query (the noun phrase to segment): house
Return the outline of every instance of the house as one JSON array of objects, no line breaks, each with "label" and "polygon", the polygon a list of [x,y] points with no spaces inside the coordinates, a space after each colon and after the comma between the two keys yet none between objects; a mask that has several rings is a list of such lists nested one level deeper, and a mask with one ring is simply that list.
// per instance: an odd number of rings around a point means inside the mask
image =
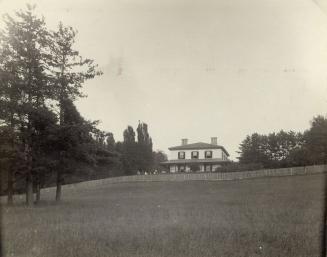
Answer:
[{"label": "house", "polygon": [[179,146],[170,147],[169,149],[170,153],[167,161],[160,163],[169,169],[170,173],[181,172],[195,172],[193,171],[208,172],[215,171],[219,167],[231,161],[228,158],[229,154],[224,147],[217,144],[217,137],[211,137],[211,143],[205,143],[201,142],[188,144],[188,139],[182,139],[182,144]]}]

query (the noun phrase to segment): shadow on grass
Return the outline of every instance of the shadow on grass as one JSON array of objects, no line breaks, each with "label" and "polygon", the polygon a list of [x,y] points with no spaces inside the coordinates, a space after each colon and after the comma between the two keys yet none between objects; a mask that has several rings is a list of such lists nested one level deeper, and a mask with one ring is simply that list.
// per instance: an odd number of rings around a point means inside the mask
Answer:
[{"label": "shadow on grass", "polygon": [[324,184],[323,207],[322,224],[323,228],[322,226],[321,246],[321,257],[326,257],[327,249],[326,250],[327,244],[326,246],[327,234],[326,236],[327,230],[326,226],[327,212],[327,175],[325,175],[324,180]]},{"label": "shadow on grass", "polygon": [[[0,257],[4,256],[3,255],[3,250],[2,243],[3,245],[2,230],[2,223],[3,225],[2,216],[2,207],[3,204],[0,200]],[[3,192],[1,191],[2,189],[1,187],[2,183],[0,183],[0,184],[0,192]]]}]

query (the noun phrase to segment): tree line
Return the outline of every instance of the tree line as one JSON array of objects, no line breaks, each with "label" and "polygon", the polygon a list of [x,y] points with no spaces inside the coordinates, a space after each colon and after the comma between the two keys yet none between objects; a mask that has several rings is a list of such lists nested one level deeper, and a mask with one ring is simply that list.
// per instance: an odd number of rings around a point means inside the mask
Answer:
[{"label": "tree line", "polygon": [[[152,138],[150,137],[147,124],[140,121],[135,131],[132,126],[128,126],[123,132],[123,141],[116,142],[113,134],[104,132],[98,134],[96,141],[104,148],[111,152],[116,154],[117,158],[115,159],[110,169],[116,173],[110,174],[115,176],[120,175],[132,175],[157,172],[160,172],[163,168],[160,163],[167,160],[167,157],[165,153],[161,151],[153,151],[153,147]],[[104,169],[108,169],[106,165]]]},{"label": "tree line", "polygon": [[[91,170],[108,169],[115,169],[120,174],[135,174],[138,170],[143,171],[155,167],[158,155],[152,151],[152,140],[148,132],[147,124],[140,122],[137,129],[137,143],[133,128],[129,126],[124,133],[124,141],[116,143],[112,133],[105,132],[97,128],[99,121],[90,121],[83,118],[75,106],[75,102],[78,98],[83,97],[82,87],[85,81],[92,79],[102,74],[94,60],[82,57],[75,47],[75,43],[77,31],[73,28],[60,23],[55,31],[48,28],[43,17],[36,16],[35,6],[27,5],[27,9],[16,11],[13,16],[4,15],[4,29],[0,31],[0,174],[1,178],[6,177],[6,190],[9,205],[13,203],[13,195],[15,191],[25,192],[27,205],[34,205],[34,193],[36,193],[35,203],[39,202],[41,188],[52,184],[56,184],[56,200],[61,201],[61,185],[87,167]],[[79,179],[83,181],[83,174],[79,174]]]},{"label": "tree line", "polygon": [[310,128],[302,133],[300,132],[289,131],[287,132],[282,130],[277,133],[270,133],[266,135],[255,133],[246,137],[239,146],[239,163],[242,165],[248,165],[252,164],[256,166],[259,165],[264,168],[274,168],[323,164],[327,164],[327,118],[320,115],[312,119]]}]

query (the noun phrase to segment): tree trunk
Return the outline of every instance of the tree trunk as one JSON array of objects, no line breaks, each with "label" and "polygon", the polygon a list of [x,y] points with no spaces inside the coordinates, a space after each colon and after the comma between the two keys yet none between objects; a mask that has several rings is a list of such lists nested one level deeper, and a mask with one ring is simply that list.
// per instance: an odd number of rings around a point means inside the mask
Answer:
[{"label": "tree trunk", "polygon": [[28,206],[32,206],[33,204],[33,177],[31,173],[30,172],[27,174],[26,183],[26,205]]},{"label": "tree trunk", "polygon": [[13,168],[11,167],[9,167],[8,172],[8,178],[7,195],[7,204],[9,205],[13,205]]},{"label": "tree trunk", "polygon": [[[58,203],[61,199],[62,185],[62,170],[61,170],[63,167],[63,151],[60,151],[59,156],[59,164],[60,162],[59,168],[57,171],[56,190],[56,200]],[[60,126],[63,126],[64,124],[64,111],[63,102],[64,100],[63,91],[62,89],[60,93],[59,108],[59,122]],[[62,75],[64,71],[64,67],[62,67]]]},{"label": "tree trunk", "polygon": [[56,190],[56,200],[58,203],[61,199],[61,195],[62,183],[62,180],[60,168],[57,172]]},{"label": "tree trunk", "polygon": [[36,204],[39,203],[39,202],[41,198],[41,188],[39,180],[36,185],[36,201],[35,202]]},{"label": "tree trunk", "polygon": [[27,144],[25,144],[25,150],[24,150],[26,166],[27,171],[26,174],[26,204],[27,206],[31,206],[34,204],[33,199],[33,181],[32,164],[32,160],[31,151],[32,153],[30,146]]}]

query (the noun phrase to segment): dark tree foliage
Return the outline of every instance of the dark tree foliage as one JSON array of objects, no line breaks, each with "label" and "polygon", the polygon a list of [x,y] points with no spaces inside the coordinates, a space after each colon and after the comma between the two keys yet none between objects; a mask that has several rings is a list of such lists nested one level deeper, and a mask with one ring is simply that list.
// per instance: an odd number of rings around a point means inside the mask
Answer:
[{"label": "dark tree foliage", "polygon": [[164,170],[165,170],[163,166],[162,167],[161,163],[168,160],[167,156],[164,152],[160,151],[154,151],[153,154],[153,164],[154,162],[153,167],[154,171],[161,172]]},{"label": "dark tree foliage", "polygon": [[57,125],[57,116],[46,107],[40,107],[34,110],[30,114],[30,124],[32,128],[33,133],[30,135],[31,139],[32,157],[32,172],[34,180],[33,181],[36,193],[36,202],[40,201],[40,193],[41,187],[46,186],[46,180],[51,176],[52,168],[56,165],[57,161],[54,154],[51,150],[52,139],[56,134],[58,128]]},{"label": "dark tree foliage", "polygon": [[13,203],[14,183],[14,169],[16,152],[14,147],[12,144],[13,138],[14,136],[10,127],[5,126],[1,126],[3,127],[0,127],[0,166],[1,189],[6,191],[8,195],[8,204],[12,204]]},{"label": "dark tree foliage", "polygon": [[252,134],[251,136],[247,136],[245,140],[240,144],[240,155],[239,160],[241,164],[253,164],[257,163],[270,168],[285,167],[296,164],[291,158],[300,149],[303,144],[303,135],[292,131],[288,132],[282,130],[277,133],[271,133],[267,135],[260,135],[256,133]]},{"label": "dark tree foliage", "polygon": [[108,150],[114,150],[115,148],[115,141],[113,133],[109,132],[107,132],[106,135],[106,145]]},{"label": "dark tree foliage", "polygon": [[255,133],[250,136],[247,136],[245,140],[240,144],[240,152],[239,150],[240,155],[239,159],[240,163],[261,163],[265,165],[267,165],[269,161],[269,159],[266,153],[266,152],[268,148],[268,140],[267,136],[261,135]]},{"label": "dark tree foliage", "polygon": [[26,181],[26,200],[29,205],[33,204],[33,161],[32,134],[35,133],[32,123],[32,115],[38,108],[43,107],[46,99],[52,99],[53,95],[52,87],[49,87],[49,77],[47,71],[49,67],[49,33],[47,29],[43,18],[38,18],[33,12],[35,7],[28,5],[26,11],[17,11],[14,18],[8,15],[4,16],[5,28],[0,33],[0,72],[2,76],[1,81],[0,97],[1,115],[0,119],[11,128],[11,134],[20,131],[19,135],[20,139],[21,149],[24,153]]},{"label": "dark tree foliage", "polygon": [[135,133],[133,128],[134,127],[128,126],[126,130],[124,130],[123,135],[124,141],[123,139],[124,144],[134,144],[136,142],[135,139]]},{"label": "dark tree foliage", "polygon": [[71,100],[66,100],[62,104],[64,116],[63,117],[64,123],[58,127],[57,135],[53,138],[52,147],[52,151],[58,154],[59,163],[56,169],[57,171],[57,196],[60,201],[61,186],[64,182],[65,177],[73,175],[77,163],[83,163],[92,167],[95,167],[99,165],[108,165],[116,162],[117,154],[113,151],[109,150],[103,142],[105,140],[98,140],[106,133],[96,128],[97,122],[86,121],[80,114]]},{"label": "dark tree foliage", "polygon": [[311,122],[311,128],[307,131],[305,132],[304,136],[305,142],[305,146],[304,144],[305,149],[306,157],[310,163],[315,164],[326,164],[327,162],[327,118],[322,116],[318,116],[313,118]]},{"label": "dark tree foliage", "polygon": [[135,140],[135,134],[134,129],[130,126],[128,126],[126,130],[123,133],[124,140],[121,147],[121,154],[122,152],[121,158],[122,166],[125,174],[127,175],[131,175],[136,174],[138,168],[138,164],[137,159],[138,153],[137,144]]},{"label": "dark tree foliage", "polygon": [[281,131],[277,133],[271,133],[267,135],[260,135],[256,133],[246,137],[240,145],[240,155],[239,160],[241,164],[248,164],[252,163],[256,164],[260,164],[268,168],[272,168],[296,166],[301,166],[317,164],[327,164],[327,119],[321,115],[313,118],[310,129],[309,129],[303,133],[296,133],[292,131],[289,132]]},{"label": "dark tree foliage", "polygon": [[137,128],[137,136],[138,140],[137,145],[137,165],[138,171],[142,172],[149,171],[153,168],[153,157],[152,144],[152,140],[148,132],[148,127],[146,123],[139,123],[138,127]]},{"label": "dark tree foliage", "polygon": [[124,141],[116,143],[115,148],[121,154],[120,158],[122,167],[124,174],[129,175],[137,174],[139,172],[150,172],[155,169],[154,164],[154,155],[152,149],[152,140],[148,132],[148,128],[147,124],[143,123],[139,123],[137,130],[137,142],[136,137],[133,127],[129,126],[125,129],[123,133]]},{"label": "dark tree foliage", "polygon": [[[74,47],[76,32],[72,27],[66,27],[61,23],[60,23],[56,32],[51,33],[52,39],[50,46],[51,52],[51,65],[52,83],[55,90],[55,99],[57,100],[59,109],[59,124],[62,128],[67,129],[67,115],[76,114],[76,112],[69,108],[73,106],[71,102],[77,98],[82,96],[81,87],[86,80],[91,79],[98,75],[103,74],[97,70],[97,65],[95,65],[93,60],[82,57]],[[61,184],[63,180],[62,176],[65,172],[65,169],[57,169],[57,187],[56,200],[59,201],[61,197]],[[72,154],[66,150],[61,150],[59,157],[62,168],[64,165],[64,159],[65,159]],[[82,128],[88,127],[83,124]],[[73,149],[80,150],[77,147]],[[83,123],[80,119],[79,123]],[[70,129],[73,126],[69,125]],[[73,117],[76,119],[79,117]]]},{"label": "dark tree foliage", "polygon": [[[8,202],[11,203],[14,186],[19,184],[21,179],[26,179],[26,200],[29,205],[33,204],[33,190],[37,192],[37,201],[40,197],[40,187],[49,185],[54,172],[57,172],[57,200],[59,200],[62,180],[65,174],[70,175],[73,168],[72,163],[83,162],[95,167],[98,163],[107,164],[116,158],[116,154],[109,150],[106,142],[103,143],[103,136],[107,137],[106,133],[96,129],[97,123],[86,121],[78,112],[73,101],[83,95],[81,89],[84,82],[101,74],[93,60],[81,57],[78,51],[74,47],[76,32],[73,28],[64,26],[60,23],[57,32],[50,31],[46,26],[44,18],[39,18],[35,13],[35,6],[27,5],[27,9],[18,11],[12,16],[6,15],[4,19],[4,29],[0,31],[0,150],[1,178],[6,177],[8,197]],[[112,148],[112,139],[109,139],[110,144]]]}]

